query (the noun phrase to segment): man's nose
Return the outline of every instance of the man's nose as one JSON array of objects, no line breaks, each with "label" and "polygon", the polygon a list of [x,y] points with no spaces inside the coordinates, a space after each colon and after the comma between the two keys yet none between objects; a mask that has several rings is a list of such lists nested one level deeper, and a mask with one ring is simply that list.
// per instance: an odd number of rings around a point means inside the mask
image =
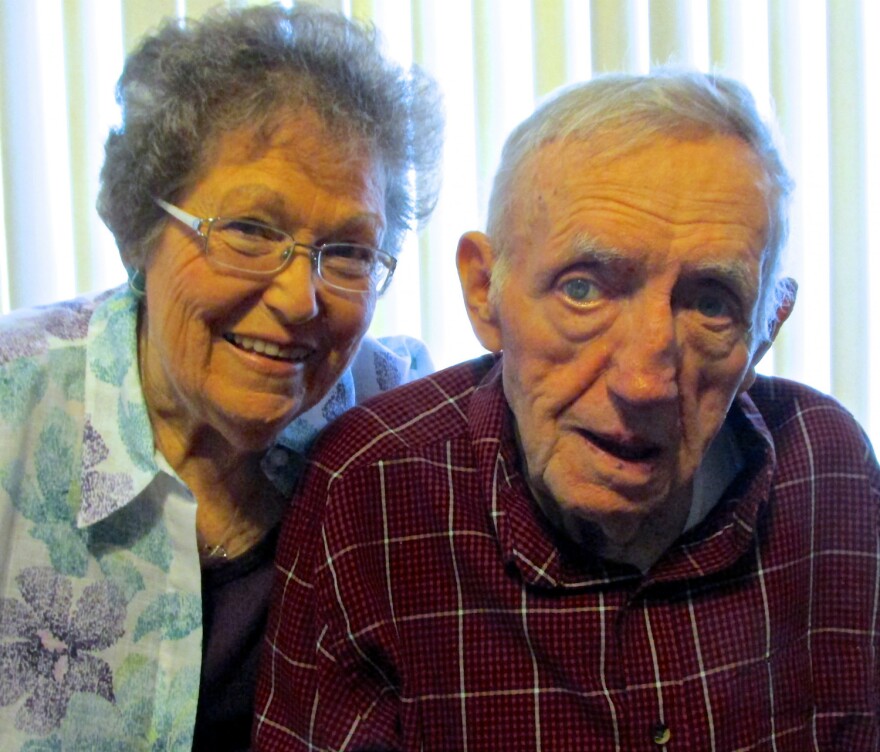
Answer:
[{"label": "man's nose", "polygon": [[669,303],[656,302],[649,304],[628,306],[616,323],[617,331],[608,374],[609,389],[619,398],[634,404],[646,404],[672,400],[678,397],[677,375],[679,358],[679,346],[675,316]]},{"label": "man's nose", "polygon": [[264,302],[286,323],[296,323],[310,320],[318,315],[318,305],[315,274],[310,255],[306,253],[298,253],[291,260],[287,266],[274,276],[264,295]]}]

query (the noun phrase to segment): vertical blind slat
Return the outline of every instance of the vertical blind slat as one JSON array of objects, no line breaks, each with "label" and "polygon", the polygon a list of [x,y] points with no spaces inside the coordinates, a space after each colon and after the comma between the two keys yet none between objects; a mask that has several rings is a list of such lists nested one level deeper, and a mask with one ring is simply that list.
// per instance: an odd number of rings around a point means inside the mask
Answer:
[{"label": "vertical blind slat", "polygon": [[[11,308],[49,302],[69,295],[73,288],[73,264],[70,250],[69,161],[67,157],[65,103],[66,93],[62,82],[60,95],[47,96],[45,86],[47,80],[64,81],[63,71],[53,53],[64,49],[58,5],[47,3],[4,3],[0,11],[4,15],[0,24],[3,33],[0,72],[2,104],[4,195],[14,199],[5,208],[9,301]],[[64,249],[64,254],[34,253],[36,243],[50,249]]]},{"label": "vertical blind slat", "polygon": [[615,71],[637,72],[639,60],[637,47],[635,43],[637,23],[636,6],[634,0],[591,0],[592,69],[597,73]]},{"label": "vertical blind slat", "polygon": [[473,74],[474,96],[474,132],[476,156],[475,175],[478,205],[485,207],[491,186],[486,178],[492,171],[497,135],[502,128],[502,115],[501,98],[498,94],[502,87],[501,75],[503,66],[494,65],[494,61],[498,59],[498,50],[495,43],[497,38],[493,25],[492,3],[487,0],[473,0]]},{"label": "vertical blind slat", "polygon": [[443,191],[430,224],[423,235],[420,250],[421,282],[419,303],[423,322],[422,338],[431,343],[432,356],[440,363],[451,363],[464,336],[470,337],[470,327],[461,299],[454,259],[458,238],[463,231],[478,227],[476,165],[478,161],[474,134],[475,116],[475,70],[473,18],[470,3],[465,0],[446,0],[442,6],[432,0],[414,0],[413,5],[415,62],[420,63],[436,77],[445,96],[447,117]]},{"label": "vertical blind slat", "polygon": [[692,47],[691,17],[687,0],[652,0],[649,13],[650,33],[650,58],[652,65],[693,63],[694,51]]},{"label": "vertical blind slat", "polygon": [[863,63],[864,59],[860,9],[856,3],[830,2],[828,6],[829,92],[830,172],[832,335],[832,389],[849,407],[859,419],[866,420],[868,415],[868,361],[864,330],[868,317],[867,242],[865,152],[866,148]]},{"label": "vertical blind slat", "polygon": [[68,96],[67,106],[71,181],[72,186],[88,186],[90,190],[72,190],[71,197],[72,203],[73,229],[70,252],[75,256],[77,285],[79,289],[89,289],[93,272],[91,265],[91,249],[96,246],[91,236],[91,216],[94,212],[89,196],[94,194],[98,184],[91,177],[90,157],[94,156],[87,147],[89,130],[88,118],[95,112],[94,108],[89,106],[91,98],[88,80],[90,73],[86,63],[87,59],[88,28],[83,28],[82,21],[87,15],[83,0],[67,0],[64,7],[65,33],[65,68]]},{"label": "vertical blind slat", "polygon": [[532,0],[533,34],[535,94],[536,98],[540,98],[562,85],[569,79],[569,73],[566,68],[566,9],[564,0]]},{"label": "vertical blind slat", "polygon": [[[800,82],[793,80],[792,71],[798,71],[802,52],[796,25],[791,22],[791,12],[797,13],[796,0],[769,0],[770,85],[780,129],[784,135],[787,161],[793,173],[803,160],[803,142],[801,120],[803,107]],[[802,345],[804,338],[802,309],[797,305],[794,313],[780,333],[772,351],[775,367],[782,370],[803,372],[805,351]],[[803,284],[804,276],[803,239],[802,203],[800,195],[796,190],[791,210],[789,246],[797,250],[788,256],[786,271]]]},{"label": "vertical blind slat", "polygon": [[95,201],[99,185],[99,174],[104,155],[103,146],[109,126],[119,121],[111,93],[122,61],[121,22],[118,5],[87,0],[66,0],[64,7],[64,61],[68,95],[67,106],[68,137],[71,179],[70,189],[73,231],[70,241],[69,253],[75,256],[77,291],[103,289],[118,283],[122,272],[122,266],[112,236],[96,214]]}]

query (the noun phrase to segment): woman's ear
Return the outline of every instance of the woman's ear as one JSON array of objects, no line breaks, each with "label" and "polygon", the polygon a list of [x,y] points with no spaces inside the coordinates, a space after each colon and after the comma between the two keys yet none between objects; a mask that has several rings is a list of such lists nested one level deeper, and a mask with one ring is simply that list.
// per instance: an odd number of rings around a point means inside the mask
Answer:
[{"label": "woman's ear", "polygon": [[489,238],[485,234],[478,232],[468,232],[461,237],[457,248],[456,261],[462,291],[468,315],[475,334],[482,345],[493,353],[501,350],[501,337],[494,304],[490,302],[489,293],[491,274],[495,259]]},{"label": "woman's ear", "polygon": [[779,286],[784,288],[780,297],[780,302],[776,310],[776,314],[769,333],[757,346],[752,356],[748,370],[739,389],[739,393],[745,392],[754,382],[756,378],[756,366],[770,348],[784,323],[792,312],[796,299],[798,287],[797,282],[792,278],[785,278],[779,282]]}]

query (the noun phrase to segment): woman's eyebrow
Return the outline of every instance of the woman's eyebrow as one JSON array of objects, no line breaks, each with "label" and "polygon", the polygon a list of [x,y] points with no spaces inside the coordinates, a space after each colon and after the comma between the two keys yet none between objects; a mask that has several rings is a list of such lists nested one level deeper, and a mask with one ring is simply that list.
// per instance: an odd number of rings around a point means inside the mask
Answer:
[{"label": "woman's eyebrow", "polygon": [[[249,202],[281,218],[286,219],[296,225],[306,222],[303,218],[292,214],[283,194],[273,190],[260,183],[237,185],[221,196],[220,207],[226,207],[233,203],[233,209],[221,209],[220,216],[228,216],[231,210],[233,213],[242,211],[242,207],[234,205],[243,202]],[[386,225],[385,218],[379,213],[371,211],[363,211],[343,218],[339,224],[325,229],[330,234],[336,234],[367,230],[377,236],[377,243],[384,234]],[[299,226],[290,228],[295,231]]]},{"label": "woman's eyebrow", "polygon": [[[271,189],[260,183],[251,183],[236,186],[223,193],[220,197],[220,207],[228,213],[225,207],[231,203],[250,202],[257,204],[262,208],[274,213],[281,214],[285,213],[286,203],[283,195],[276,191]],[[240,211],[237,207],[234,211]]]},{"label": "woman's eyebrow", "polygon": [[385,222],[383,217],[375,212],[366,211],[343,218],[338,224],[329,225],[323,229],[322,235],[337,236],[351,233],[358,234],[366,232],[373,236],[370,241],[378,245],[382,242],[385,230]]}]

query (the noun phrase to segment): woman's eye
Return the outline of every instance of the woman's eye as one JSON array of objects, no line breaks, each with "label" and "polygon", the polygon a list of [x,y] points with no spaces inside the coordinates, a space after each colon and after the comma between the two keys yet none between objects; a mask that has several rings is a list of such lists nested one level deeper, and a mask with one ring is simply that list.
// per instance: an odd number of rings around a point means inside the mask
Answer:
[{"label": "woman's eye", "polygon": [[571,301],[577,304],[582,304],[592,302],[599,298],[601,292],[599,286],[593,281],[587,278],[581,277],[572,277],[562,282],[560,289],[563,295]]},{"label": "woman's eye", "polygon": [[256,240],[266,240],[272,242],[277,242],[285,237],[282,232],[268,225],[249,219],[231,219],[229,220],[223,220],[218,225],[217,230],[230,234],[238,235],[244,238]]}]

